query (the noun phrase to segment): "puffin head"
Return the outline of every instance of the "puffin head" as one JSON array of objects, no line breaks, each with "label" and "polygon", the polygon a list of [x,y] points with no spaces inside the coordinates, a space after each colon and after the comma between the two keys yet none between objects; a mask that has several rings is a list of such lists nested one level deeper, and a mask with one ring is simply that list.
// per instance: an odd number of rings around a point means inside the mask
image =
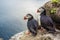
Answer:
[{"label": "puffin head", "polygon": [[24,16],[24,20],[29,19],[27,20],[33,19],[33,16],[30,14],[26,14],[28,15]]},{"label": "puffin head", "polygon": [[38,13],[41,15],[41,14],[46,15],[46,11],[45,8],[42,7],[38,9],[37,12]]}]

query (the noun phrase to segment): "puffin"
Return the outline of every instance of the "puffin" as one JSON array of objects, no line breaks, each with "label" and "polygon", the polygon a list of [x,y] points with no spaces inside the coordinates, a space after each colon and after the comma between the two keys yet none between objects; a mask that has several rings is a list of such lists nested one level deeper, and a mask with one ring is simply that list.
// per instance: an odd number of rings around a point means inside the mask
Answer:
[{"label": "puffin", "polygon": [[38,24],[37,19],[36,21],[32,15],[28,13],[25,17],[24,15],[24,20],[27,20],[27,27],[30,33],[34,36],[38,35],[37,34]]},{"label": "puffin", "polygon": [[57,31],[55,29],[53,20],[50,18],[52,17],[46,16],[46,12],[45,8],[42,7],[38,9],[37,12],[38,13],[40,13],[40,17],[41,27],[44,27],[42,28],[46,29],[47,32],[55,34],[54,33]]}]

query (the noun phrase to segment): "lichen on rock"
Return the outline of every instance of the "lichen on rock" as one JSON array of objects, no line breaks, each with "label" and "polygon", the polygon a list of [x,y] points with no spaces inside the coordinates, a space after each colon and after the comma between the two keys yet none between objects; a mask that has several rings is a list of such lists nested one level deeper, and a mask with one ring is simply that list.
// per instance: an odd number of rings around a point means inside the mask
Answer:
[{"label": "lichen on rock", "polygon": [[57,3],[56,4],[51,2],[52,1],[50,1],[46,3],[42,6],[46,9],[46,15],[51,17],[55,24],[56,28],[60,30],[60,26],[59,28],[60,24],[60,1]]}]

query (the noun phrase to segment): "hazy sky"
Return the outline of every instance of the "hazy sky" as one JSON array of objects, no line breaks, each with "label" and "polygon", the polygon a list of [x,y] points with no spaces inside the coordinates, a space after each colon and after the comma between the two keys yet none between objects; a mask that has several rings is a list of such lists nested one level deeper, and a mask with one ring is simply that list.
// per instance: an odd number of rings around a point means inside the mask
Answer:
[{"label": "hazy sky", "polygon": [[[26,13],[30,13],[34,15],[35,15],[37,9],[42,6],[45,2],[50,1],[48,0],[0,0],[0,20],[1,24],[3,21],[3,23],[9,21],[7,22],[11,21],[12,23],[12,19],[14,22],[14,20],[19,21],[22,25],[19,26],[26,26],[25,21],[23,19],[24,15],[28,14]],[[19,24],[18,23],[18,25],[19,25]],[[23,29],[23,28],[22,27],[22,29]]]}]

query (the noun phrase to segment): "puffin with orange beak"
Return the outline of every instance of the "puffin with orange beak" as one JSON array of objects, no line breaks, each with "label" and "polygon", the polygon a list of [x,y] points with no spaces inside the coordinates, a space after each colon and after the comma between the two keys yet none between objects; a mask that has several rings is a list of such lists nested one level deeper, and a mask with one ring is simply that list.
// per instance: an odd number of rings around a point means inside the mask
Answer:
[{"label": "puffin with orange beak", "polygon": [[31,14],[27,14],[24,18],[24,20],[28,20],[27,23],[27,27],[30,33],[34,36],[38,35],[37,34],[37,31],[38,23],[33,17]]},{"label": "puffin with orange beak", "polygon": [[40,18],[41,26],[42,27],[45,29],[47,30],[45,31],[48,31],[50,33],[55,33],[56,31],[54,27],[54,23],[52,19],[50,18],[52,17],[46,16],[46,12],[45,8],[42,7],[38,9],[37,12],[38,13],[40,14]]}]

